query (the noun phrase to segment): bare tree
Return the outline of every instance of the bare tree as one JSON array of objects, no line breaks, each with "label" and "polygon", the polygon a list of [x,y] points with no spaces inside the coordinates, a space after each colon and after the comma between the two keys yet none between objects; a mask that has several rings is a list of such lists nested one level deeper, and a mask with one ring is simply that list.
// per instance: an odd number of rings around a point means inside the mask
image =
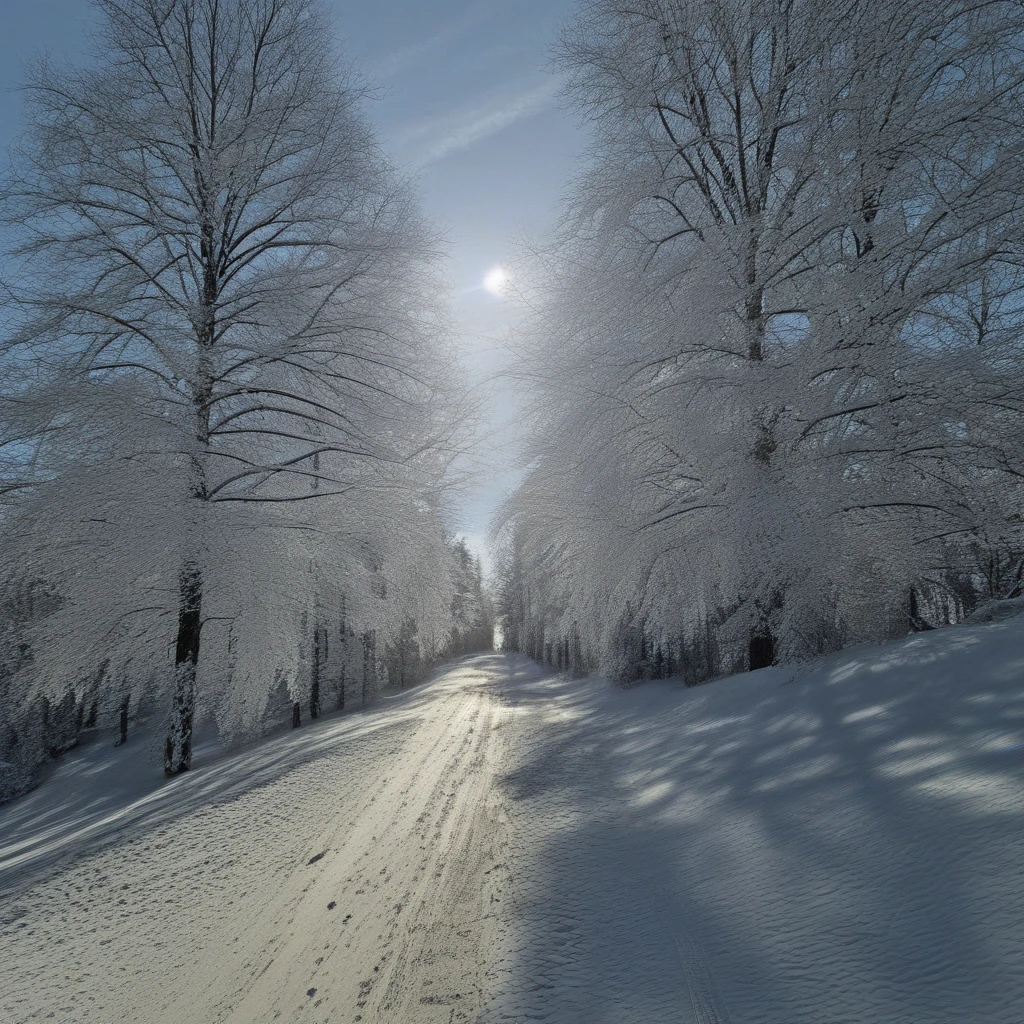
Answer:
[{"label": "bare tree", "polygon": [[[392,173],[359,111],[360,88],[338,70],[323,9],[315,0],[97,0],[101,22],[95,63],[80,71],[39,64],[27,89],[31,124],[3,197],[18,269],[8,282],[20,321],[6,345],[6,364],[32,376],[32,392],[15,387],[42,460],[52,462],[38,482],[55,479],[59,468],[91,463],[103,480],[82,480],[71,522],[102,521],[97,505],[118,474],[136,474],[106,500],[135,504],[135,553],[155,540],[176,568],[173,711],[166,741],[165,769],[170,775],[190,767],[197,672],[213,568],[237,548],[224,541],[263,529],[310,531],[336,521],[345,504],[374,489],[392,494],[437,486],[448,427],[437,414],[443,372],[436,357],[445,325],[431,269],[432,243],[403,184]],[[326,521],[286,515],[285,506],[329,506]],[[135,583],[159,590],[151,565],[135,572]]]}]

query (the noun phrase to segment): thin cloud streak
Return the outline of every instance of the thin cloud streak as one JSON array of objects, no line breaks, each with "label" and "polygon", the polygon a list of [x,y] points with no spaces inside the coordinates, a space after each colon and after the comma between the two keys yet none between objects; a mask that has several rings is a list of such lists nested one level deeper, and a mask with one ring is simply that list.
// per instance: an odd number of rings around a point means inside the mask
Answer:
[{"label": "thin cloud streak", "polygon": [[511,98],[503,97],[464,111],[420,125],[405,135],[403,141],[406,146],[426,136],[435,136],[435,139],[413,157],[412,163],[419,167],[425,167],[497,133],[515,123],[538,113],[552,102],[560,87],[560,82],[553,77],[540,85]]},{"label": "thin cloud streak", "polygon": [[485,0],[471,6],[460,16],[454,19],[427,38],[400,48],[379,62],[372,70],[372,74],[375,79],[382,82],[396,76],[435,51],[455,41],[466,32],[487,17],[497,6],[495,0]]}]

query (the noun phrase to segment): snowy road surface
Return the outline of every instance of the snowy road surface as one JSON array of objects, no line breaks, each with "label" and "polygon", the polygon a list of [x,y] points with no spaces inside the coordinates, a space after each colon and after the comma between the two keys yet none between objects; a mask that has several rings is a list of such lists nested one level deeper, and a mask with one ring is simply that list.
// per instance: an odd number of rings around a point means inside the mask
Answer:
[{"label": "snowy road surface", "polygon": [[4,895],[0,941],[0,1021],[137,1022],[291,1021],[446,1022],[473,1020],[484,1000],[484,970],[505,854],[497,774],[504,758],[498,692],[485,685],[495,674],[469,664],[456,667],[428,687],[384,701],[384,709],[335,720],[259,747],[168,784],[183,796],[96,851],[70,852],[34,881],[19,863],[20,885]]},{"label": "snowy road surface", "polygon": [[1014,622],[942,631],[887,647],[851,650],[804,669],[771,669],[688,690],[666,682],[622,691],[599,682],[547,676],[523,658],[497,655],[466,659],[416,691],[389,698],[370,711],[327,721],[210,764],[120,808],[52,809],[34,835],[18,804],[0,810],[0,1020],[90,1022],[332,1021],[626,1024],[1021,1024],[1024,1015],[1024,632]]}]

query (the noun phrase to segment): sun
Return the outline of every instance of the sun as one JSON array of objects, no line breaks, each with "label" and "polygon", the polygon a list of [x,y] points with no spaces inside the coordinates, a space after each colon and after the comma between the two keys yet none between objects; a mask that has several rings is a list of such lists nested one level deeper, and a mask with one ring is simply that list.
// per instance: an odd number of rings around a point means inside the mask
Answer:
[{"label": "sun", "polygon": [[501,295],[505,286],[509,280],[509,276],[505,270],[500,266],[496,266],[487,272],[483,280],[483,286],[485,290],[497,296]]}]

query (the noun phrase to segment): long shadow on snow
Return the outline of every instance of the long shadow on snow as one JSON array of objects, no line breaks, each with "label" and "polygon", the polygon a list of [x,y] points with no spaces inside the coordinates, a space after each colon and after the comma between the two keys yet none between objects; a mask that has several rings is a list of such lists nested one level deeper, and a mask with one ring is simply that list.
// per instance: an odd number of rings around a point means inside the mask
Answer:
[{"label": "long shadow on snow", "polygon": [[[547,1020],[565,1024],[692,1022],[698,1024],[890,1022],[999,1024],[1024,1019],[1024,885],[1019,866],[1024,860],[1024,685],[1024,647],[1007,624],[913,638],[885,649],[845,651],[811,674],[789,669],[766,670],[688,691],[662,683],[619,692],[598,683],[522,673],[504,691],[516,712],[544,714],[554,721],[503,782],[513,800],[513,843],[528,856],[521,863],[511,940],[498,973],[499,995],[484,1021]],[[979,665],[982,637],[988,662]]]}]

